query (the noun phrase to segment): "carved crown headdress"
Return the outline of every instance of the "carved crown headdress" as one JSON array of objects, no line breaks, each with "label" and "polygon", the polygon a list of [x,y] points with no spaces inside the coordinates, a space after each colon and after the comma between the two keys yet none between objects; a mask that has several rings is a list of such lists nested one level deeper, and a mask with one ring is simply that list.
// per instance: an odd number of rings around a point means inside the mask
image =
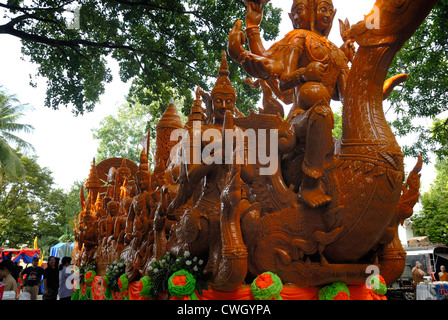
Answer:
[{"label": "carved crown headdress", "polygon": [[[148,161],[148,156],[150,152],[150,141],[151,137],[149,129],[145,140],[146,144],[143,148],[140,155],[140,159],[139,168],[136,174],[137,179],[140,177],[146,176],[147,177],[151,177],[151,174],[149,169],[150,165]],[[173,105],[174,107],[174,103],[172,103]]]},{"label": "carved crown headdress", "polygon": [[234,95],[234,97],[236,97],[236,93],[230,82],[229,78],[227,77],[231,74],[230,73],[228,69],[228,64],[225,51],[223,51],[222,54],[222,60],[219,72],[219,76],[211,93],[212,98],[217,93],[230,93]]}]

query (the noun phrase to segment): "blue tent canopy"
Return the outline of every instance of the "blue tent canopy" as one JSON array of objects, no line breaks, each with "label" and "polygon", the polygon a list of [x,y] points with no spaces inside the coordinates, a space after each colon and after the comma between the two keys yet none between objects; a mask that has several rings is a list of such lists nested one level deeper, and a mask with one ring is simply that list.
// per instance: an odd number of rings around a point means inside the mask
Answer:
[{"label": "blue tent canopy", "polygon": [[31,263],[33,258],[38,257],[38,254],[40,254],[40,249],[31,249],[27,247],[26,248],[18,249],[6,249],[0,248],[1,253],[0,257],[0,261],[4,259],[8,259],[13,261],[14,262],[18,262],[22,259],[25,264]]},{"label": "blue tent canopy", "polygon": [[14,260],[12,261],[20,261],[20,259],[22,259],[24,263],[28,264],[32,262],[32,259],[38,256],[37,253],[32,256],[31,256],[24,254],[20,254],[12,259]]},{"label": "blue tent canopy", "polygon": [[74,242],[72,243],[59,243],[52,247],[51,248],[50,252],[50,256],[61,258],[65,256],[71,256],[71,252],[73,251],[74,247]]}]

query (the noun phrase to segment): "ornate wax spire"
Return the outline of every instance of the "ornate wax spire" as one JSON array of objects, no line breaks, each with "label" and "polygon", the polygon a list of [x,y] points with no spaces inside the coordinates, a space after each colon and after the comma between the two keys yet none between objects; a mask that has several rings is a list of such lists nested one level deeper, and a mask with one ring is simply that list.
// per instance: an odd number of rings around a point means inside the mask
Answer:
[{"label": "ornate wax spire", "polygon": [[183,128],[183,125],[174,103],[175,102],[172,98],[169,105],[163,114],[156,127],[156,130],[159,130],[161,128]]},{"label": "ornate wax spire", "polygon": [[138,172],[143,171],[148,171],[149,169],[148,162],[148,158],[147,154],[145,150],[145,148],[142,149],[140,156],[140,161],[139,168]]},{"label": "ornate wax spire", "polygon": [[125,157],[124,159],[123,157],[120,168],[127,168],[126,161]]},{"label": "ornate wax spire", "polygon": [[205,110],[202,106],[202,102],[200,92],[200,87],[198,86],[196,90],[196,98],[193,103],[193,107],[191,107],[190,111],[190,115],[188,115],[188,121],[186,125],[187,126],[192,125],[193,121],[199,121],[204,122],[206,117],[205,114]]},{"label": "ornate wax spire", "polygon": [[[93,162],[91,166],[90,172],[85,184],[87,190],[98,189],[101,187],[101,182],[98,175],[95,163],[95,158],[93,158]],[[94,190],[94,192],[96,191],[98,190]],[[96,193],[95,196],[96,198]]]},{"label": "ornate wax spire", "polygon": [[154,159],[154,172],[163,172],[169,164],[170,153],[172,148],[177,144],[177,141],[170,141],[171,134],[174,130],[179,129],[183,129],[183,125],[179,115],[174,104],[174,100],[171,100],[170,104],[163,114],[156,127],[157,136],[156,141],[156,147]]},{"label": "ornate wax spire", "polygon": [[228,64],[225,51],[223,51],[222,54],[222,60],[219,72],[219,76],[211,93],[212,98],[216,93],[230,93],[234,95],[236,98],[236,93],[230,82],[229,78],[228,77],[230,74],[228,67]]}]

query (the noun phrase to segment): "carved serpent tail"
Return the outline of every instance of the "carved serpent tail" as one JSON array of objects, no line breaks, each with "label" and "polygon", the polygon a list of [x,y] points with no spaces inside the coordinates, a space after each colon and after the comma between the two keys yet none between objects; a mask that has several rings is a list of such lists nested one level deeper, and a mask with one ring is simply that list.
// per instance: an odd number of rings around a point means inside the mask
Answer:
[{"label": "carved serpent tail", "polygon": [[241,198],[241,180],[240,176],[241,166],[236,165],[232,168],[227,185],[221,196],[222,202],[222,209],[220,221],[222,248],[222,255],[217,273],[214,277],[211,286],[220,291],[232,291],[242,283],[247,273],[247,250],[242,237],[240,222],[240,218],[241,210],[239,205]]}]

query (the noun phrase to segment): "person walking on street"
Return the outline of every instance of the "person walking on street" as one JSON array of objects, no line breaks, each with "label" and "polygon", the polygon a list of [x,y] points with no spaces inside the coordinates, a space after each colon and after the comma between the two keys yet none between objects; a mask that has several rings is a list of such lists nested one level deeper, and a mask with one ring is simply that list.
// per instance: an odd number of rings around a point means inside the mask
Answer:
[{"label": "person walking on street", "polygon": [[73,280],[72,278],[71,283],[68,279],[72,274],[72,272],[69,267],[71,263],[71,257],[64,256],[61,261],[61,265],[59,267],[59,292],[58,292],[60,301],[61,300],[71,300],[71,297],[73,293]]},{"label": "person walking on street", "polygon": [[[39,260],[36,256],[32,261],[32,266],[25,268],[20,274],[20,279],[24,286],[23,292],[31,293],[31,300],[36,300],[39,290],[40,285],[43,283],[42,277],[44,273],[44,269],[38,265]],[[27,277],[24,279],[24,275]]]},{"label": "person walking on street", "polygon": [[58,291],[59,287],[59,271],[57,267],[57,262],[55,256],[50,256],[48,259],[48,265],[44,272],[44,281],[43,279],[44,287],[43,300],[57,300]]}]

